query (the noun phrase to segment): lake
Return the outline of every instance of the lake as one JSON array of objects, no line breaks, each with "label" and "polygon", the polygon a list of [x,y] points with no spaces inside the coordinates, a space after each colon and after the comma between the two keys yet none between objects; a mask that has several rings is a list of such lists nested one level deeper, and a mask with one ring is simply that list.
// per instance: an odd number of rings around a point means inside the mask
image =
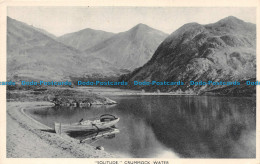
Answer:
[{"label": "lake", "polygon": [[110,106],[94,106],[86,108],[80,108],[56,107],[44,109],[26,110],[33,118],[51,127],[54,127],[54,122],[70,123],[77,122],[81,119],[92,119],[106,113],[115,115],[121,119],[116,126],[120,131],[115,137],[109,139],[103,138],[91,144],[95,146],[103,146],[105,151],[125,157],[142,158],[243,158],[255,158],[256,152],[256,98],[226,97],[204,96],[161,96],[157,95],[151,96],[129,95],[131,96],[109,96],[109,98],[118,102],[118,104]]}]

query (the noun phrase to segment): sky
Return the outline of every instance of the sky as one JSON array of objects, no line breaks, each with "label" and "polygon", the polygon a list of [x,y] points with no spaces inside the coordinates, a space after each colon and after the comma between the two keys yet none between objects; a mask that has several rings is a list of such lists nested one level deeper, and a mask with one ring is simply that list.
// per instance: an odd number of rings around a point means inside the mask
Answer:
[{"label": "sky", "polygon": [[234,16],[247,22],[256,23],[256,8],[236,7],[228,7],[224,8],[210,7],[200,8],[182,7],[8,7],[7,15],[12,18],[21,21],[38,28],[41,28],[57,36],[58,36],[88,28],[116,33],[126,31],[138,24],[142,23],[169,34],[173,32],[186,23],[195,22],[202,24],[206,24],[213,23],[228,16]]}]

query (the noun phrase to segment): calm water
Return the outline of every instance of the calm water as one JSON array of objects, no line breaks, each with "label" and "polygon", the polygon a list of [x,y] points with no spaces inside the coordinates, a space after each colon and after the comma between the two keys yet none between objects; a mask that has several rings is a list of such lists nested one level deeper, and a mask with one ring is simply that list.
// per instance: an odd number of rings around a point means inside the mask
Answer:
[{"label": "calm water", "polygon": [[58,122],[69,123],[78,122],[81,118],[90,119],[106,113],[117,115],[121,119],[117,126],[120,131],[113,139],[101,139],[94,143],[95,146],[103,146],[106,151],[126,157],[135,157],[174,158],[179,157],[238,158],[244,158],[255,157],[256,143],[256,118],[255,113],[256,105],[255,98],[238,98],[203,96],[119,96],[110,98],[117,101],[118,105],[83,108],[54,108],[31,110],[27,110],[35,119],[51,127],[54,127],[53,123]]}]

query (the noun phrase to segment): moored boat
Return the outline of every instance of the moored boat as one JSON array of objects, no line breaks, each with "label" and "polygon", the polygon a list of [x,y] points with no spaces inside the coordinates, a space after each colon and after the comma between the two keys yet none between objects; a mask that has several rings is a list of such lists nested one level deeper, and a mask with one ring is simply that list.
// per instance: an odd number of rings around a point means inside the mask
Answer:
[{"label": "moored boat", "polygon": [[104,129],[109,128],[115,125],[115,124],[121,119],[109,114],[105,114],[100,116],[100,119],[91,121],[92,120],[89,120],[83,121],[83,119],[80,121],[76,123],[69,124],[57,123],[55,121],[55,132],[59,134],[64,133],[76,132],[87,131],[95,131]]}]

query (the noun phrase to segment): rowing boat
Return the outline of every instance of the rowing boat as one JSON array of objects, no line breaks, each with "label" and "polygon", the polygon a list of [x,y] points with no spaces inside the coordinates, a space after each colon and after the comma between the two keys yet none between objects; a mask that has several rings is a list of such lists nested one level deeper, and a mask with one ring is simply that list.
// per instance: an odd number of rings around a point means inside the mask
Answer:
[{"label": "rowing boat", "polygon": [[109,128],[115,125],[120,119],[121,118],[116,118],[115,116],[107,114],[100,116],[100,119],[91,121],[91,120],[82,121],[82,120],[79,122],[70,124],[56,123],[55,121],[55,132],[59,134],[64,133],[76,132],[87,131],[95,131],[104,129]]}]

